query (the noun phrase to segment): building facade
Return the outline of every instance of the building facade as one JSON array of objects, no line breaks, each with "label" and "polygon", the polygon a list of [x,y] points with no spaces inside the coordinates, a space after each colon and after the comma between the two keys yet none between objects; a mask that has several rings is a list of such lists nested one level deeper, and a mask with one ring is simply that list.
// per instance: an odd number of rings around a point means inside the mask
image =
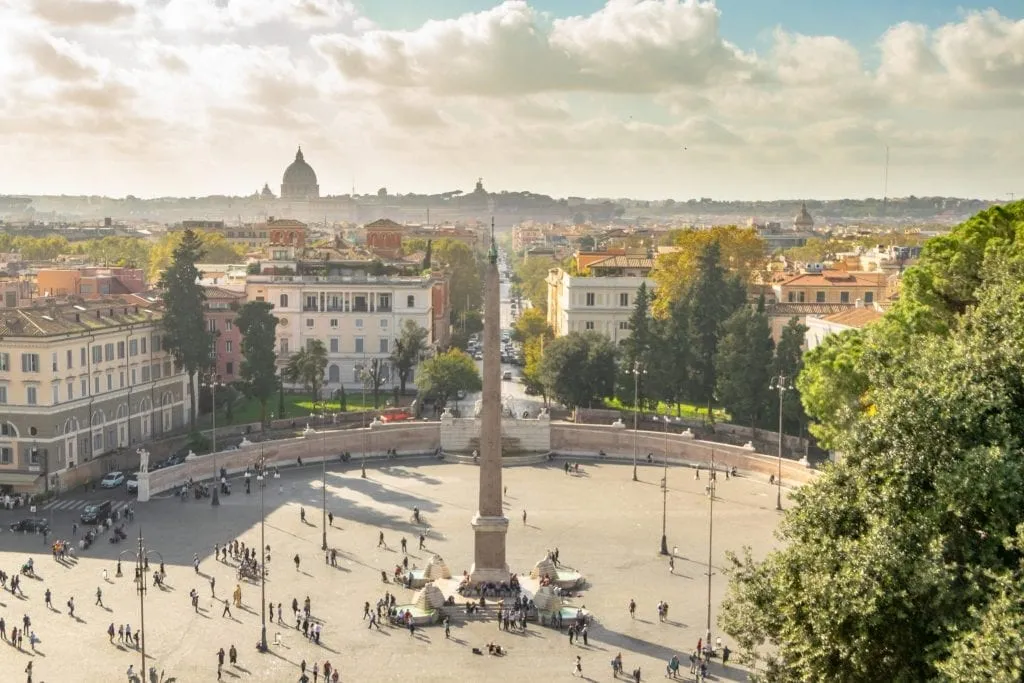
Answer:
[{"label": "building facade", "polygon": [[629,337],[631,333],[629,322],[635,303],[636,293],[642,283],[652,292],[656,284],[650,278],[636,275],[622,276],[590,277],[573,276],[560,268],[550,270],[547,280],[548,299],[547,320],[556,336],[564,336],[570,333],[591,331],[601,333],[617,344]]},{"label": "building facade", "polygon": [[363,385],[361,372],[375,358],[384,364],[387,380],[381,388],[389,391],[397,382],[397,375],[388,360],[405,321],[410,319],[429,332],[427,342],[433,346],[436,341],[434,310],[435,288],[440,284],[430,277],[407,277],[373,276],[363,272],[350,275],[249,275],[246,289],[247,301],[270,301],[279,320],[277,344],[278,362],[283,366],[291,355],[317,338],[323,342],[328,354],[324,391],[328,395],[344,386],[346,390],[359,390]]},{"label": "building facade", "polygon": [[827,270],[820,272],[807,272],[798,274],[773,284],[778,303],[793,303],[842,304],[852,307],[859,301],[868,307],[886,300],[890,286],[887,273],[875,273],[832,271]]},{"label": "building facade", "polygon": [[184,426],[190,405],[186,375],[178,371],[161,343],[160,310],[129,302],[133,298],[111,298],[80,303],[58,303],[52,300],[38,306],[4,311],[0,317],[0,485],[10,491],[33,491],[59,487],[59,478],[72,467],[108,452],[125,449]]},{"label": "building facade", "polygon": [[240,379],[241,351],[242,336],[235,321],[239,307],[245,302],[245,293],[214,286],[205,286],[206,300],[204,315],[208,328],[215,336],[213,348],[215,371],[223,382],[229,383]]}]

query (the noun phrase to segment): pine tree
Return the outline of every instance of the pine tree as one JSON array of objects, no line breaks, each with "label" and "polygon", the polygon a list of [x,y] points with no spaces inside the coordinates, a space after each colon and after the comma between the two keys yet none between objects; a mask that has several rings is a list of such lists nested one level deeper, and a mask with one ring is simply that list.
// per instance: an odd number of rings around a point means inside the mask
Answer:
[{"label": "pine tree", "polygon": [[195,429],[196,413],[195,389],[197,373],[210,367],[213,338],[205,323],[203,306],[206,299],[204,288],[199,284],[201,274],[196,265],[205,254],[199,235],[187,229],[173,252],[170,264],[160,277],[158,285],[162,290],[164,313],[161,323],[164,347],[173,357],[178,368],[184,369],[188,376],[189,392],[189,422],[191,427]]},{"label": "pine tree", "polygon": [[240,373],[247,394],[259,401],[261,424],[266,425],[267,404],[277,389],[278,384],[275,347],[276,330],[279,320],[271,313],[273,306],[268,302],[252,301],[247,303],[240,308],[235,322],[242,336],[241,349],[243,357]]},{"label": "pine tree", "polygon": [[722,406],[731,414],[734,422],[748,425],[755,429],[768,409],[770,372],[773,359],[773,345],[769,323],[766,314],[743,305],[722,326],[722,335],[717,348],[715,361],[717,397]]}]

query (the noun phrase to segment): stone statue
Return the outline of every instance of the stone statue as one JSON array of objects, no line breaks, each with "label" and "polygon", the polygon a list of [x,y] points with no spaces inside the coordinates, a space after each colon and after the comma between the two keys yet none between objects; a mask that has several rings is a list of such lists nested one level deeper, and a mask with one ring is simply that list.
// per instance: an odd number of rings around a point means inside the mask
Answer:
[{"label": "stone statue", "polygon": [[148,450],[143,449],[139,449],[138,453],[140,458],[139,470],[142,474],[148,472],[149,458],[150,454]]}]

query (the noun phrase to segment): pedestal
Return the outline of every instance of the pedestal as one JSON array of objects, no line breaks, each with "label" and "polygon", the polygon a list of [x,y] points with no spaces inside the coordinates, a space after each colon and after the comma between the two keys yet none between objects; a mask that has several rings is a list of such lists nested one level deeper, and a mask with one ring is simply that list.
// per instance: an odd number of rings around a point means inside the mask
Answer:
[{"label": "pedestal", "polygon": [[471,521],[475,536],[475,552],[474,563],[470,571],[470,578],[473,583],[504,583],[509,580],[510,574],[505,555],[506,551],[505,543],[509,520],[503,517],[482,516],[478,514]]},{"label": "pedestal", "polygon": [[148,502],[150,498],[150,476],[149,472],[141,472],[138,474],[137,487],[137,498],[138,502]]}]

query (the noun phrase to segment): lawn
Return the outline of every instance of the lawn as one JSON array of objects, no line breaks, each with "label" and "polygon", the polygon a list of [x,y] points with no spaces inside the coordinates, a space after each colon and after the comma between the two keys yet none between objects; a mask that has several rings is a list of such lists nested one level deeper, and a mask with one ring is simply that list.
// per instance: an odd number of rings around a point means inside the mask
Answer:
[{"label": "lawn", "polygon": [[[667,414],[673,417],[680,416],[686,418],[703,420],[706,415],[706,407],[683,403],[670,405],[660,401],[653,413],[659,415]],[[632,413],[635,407],[631,404],[624,404],[617,398],[605,399],[605,407],[611,409]],[[712,412],[716,423],[724,423],[729,422],[730,416],[724,409],[714,408]],[[640,413],[647,414],[652,414],[650,406],[645,406]]]},{"label": "lawn", "polygon": [[[339,401],[317,402],[315,409],[311,398],[307,395],[297,394],[286,394],[284,398],[285,413],[284,417],[297,419],[325,411],[329,414],[342,412]],[[225,418],[224,409],[218,410],[217,421],[219,426],[254,423],[260,421],[260,406],[257,400],[243,397],[235,404],[231,421]],[[374,409],[371,396],[367,396],[365,407],[362,401],[362,392],[348,397],[345,410],[349,412]],[[276,396],[267,403],[268,418],[281,419],[278,397]],[[199,420],[201,428],[208,428],[211,423],[211,415],[203,415]],[[379,398],[381,409],[392,397],[390,392],[385,396],[383,391]]]}]

